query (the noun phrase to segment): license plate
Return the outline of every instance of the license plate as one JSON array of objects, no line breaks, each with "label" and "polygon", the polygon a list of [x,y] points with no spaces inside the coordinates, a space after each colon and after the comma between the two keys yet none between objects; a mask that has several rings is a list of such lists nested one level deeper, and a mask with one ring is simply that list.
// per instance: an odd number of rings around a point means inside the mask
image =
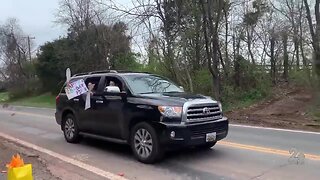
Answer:
[{"label": "license plate", "polygon": [[211,142],[216,140],[216,132],[212,132],[214,133],[210,133],[206,134],[206,142]]}]

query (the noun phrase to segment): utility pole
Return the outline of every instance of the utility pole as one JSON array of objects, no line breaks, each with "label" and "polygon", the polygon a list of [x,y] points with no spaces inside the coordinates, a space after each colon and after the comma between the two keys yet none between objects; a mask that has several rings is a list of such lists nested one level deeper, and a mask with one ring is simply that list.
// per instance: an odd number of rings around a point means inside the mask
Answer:
[{"label": "utility pole", "polygon": [[29,57],[30,62],[32,60],[31,57],[31,46],[30,39],[35,39],[35,37],[33,37],[27,36],[28,49]]}]

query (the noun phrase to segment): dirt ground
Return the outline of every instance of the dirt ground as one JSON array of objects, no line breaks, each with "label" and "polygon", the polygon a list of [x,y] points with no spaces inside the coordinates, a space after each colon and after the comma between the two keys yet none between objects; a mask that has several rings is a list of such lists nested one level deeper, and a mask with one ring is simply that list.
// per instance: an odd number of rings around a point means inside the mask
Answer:
[{"label": "dirt ground", "polygon": [[7,179],[6,169],[6,164],[10,162],[12,155],[14,155],[18,153],[23,159],[26,165],[27,164],[32,164],[33,168],[33,176],[35,180],[56,180],[60,179],[51,174],[49,170],[47,168],[44,161],[40,159],[38,155],[32,153],[32,152],[18,146],[1,138],[0,139],[0,179],[3,180]]},{"label": "dirt ground", "polygon": [[313,131],[320,131],[320,122],[315,120],[312,116],[308,113],[310,105],[314,102],[314,96],[311,90],[301,87],[291,86],[287,84],[283,84],[274,88],[271,97],[259,103],[253,105],[247,108],[232,111],[227,113],[226,116],[229,117],[231,123],[245,124],[261,126],[281,128],[292,129],[306,130]]}]

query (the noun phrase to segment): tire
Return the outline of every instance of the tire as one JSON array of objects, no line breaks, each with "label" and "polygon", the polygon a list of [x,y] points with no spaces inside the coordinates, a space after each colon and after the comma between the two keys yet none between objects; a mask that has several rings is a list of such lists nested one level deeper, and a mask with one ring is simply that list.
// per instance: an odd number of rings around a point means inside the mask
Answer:
[{"label": "tire", "polygon": [[62,128],[64,135],[66,141],[70,143],[77,143],[79,142],[81,138],[79,134],[79,129],[75,119],[75,116],[73,114],[69,114],[64,117],[64,120],[62,124]]},{"label": "tire", "polygon": [[144,163],[149,164],[150,164],[154,163],[162,158],[163,152],[160,146],[160,142],[155,129],[149,124],[145,122],[142,122],[137,124],[131,129],[130,142],[131,148],[137,160]]},{"label": "tire", "polygon": [[209,142],[202,145],[198,146],[198,148],[204,150],[208,150],[212,148],[214,146],[216,146],[214,145],[218,142],[216,141],[212,142]]}]

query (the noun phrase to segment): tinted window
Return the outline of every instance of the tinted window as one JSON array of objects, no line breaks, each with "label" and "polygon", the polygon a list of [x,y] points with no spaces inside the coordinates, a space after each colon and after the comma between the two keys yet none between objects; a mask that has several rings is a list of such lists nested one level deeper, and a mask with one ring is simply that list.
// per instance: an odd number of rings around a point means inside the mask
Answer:
[{"label": "tinted window", "polygon": [[133,92],[133,93],[138,94],[156,93],[171,92],[183,92],[183,90],[181,89],[172,82],[168,80],[158,76],[152,75],[126,75],[124,77]]},{"label": "tinted window", "polygon": [[91,78],[87,78],[85,81],[86,86],[88,87],[88,83],[90,83],[94,84],[93,92],[94,90],[95,92],[98,88],[101,77],[89,77]]}]

